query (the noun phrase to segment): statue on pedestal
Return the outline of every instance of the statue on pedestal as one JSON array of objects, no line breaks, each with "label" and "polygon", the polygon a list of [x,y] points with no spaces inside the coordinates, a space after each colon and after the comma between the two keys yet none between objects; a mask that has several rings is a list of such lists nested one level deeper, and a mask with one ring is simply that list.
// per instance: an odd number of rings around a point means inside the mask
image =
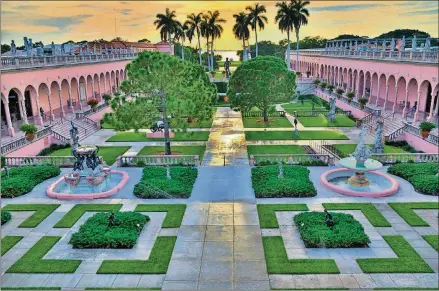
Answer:
[{"label": "statue on pedestal", "polygon": [[90,54],[90,50],[88,42],[86,44],[86,54],[89,55]]},{"label": "statue on pedestal", "polygon": [[395,40],[393,37],[390,45],[390,51],[393,52],[395,51]]},{"label": "statue on pedestal", "polygon": [[385,52],[387,47],[387,43],[386,40],[383,40],[382,45],[382,51]]},{"label": "statue on pedestal", "polygon": [[415,34],[412,40],[412,51],[416,51],[417,49],[417,39]]},{"label": "statue on pedestal", "polygon": [[371,151],[369,147],[370,146],[365,145],[365,141],[364,140],[367,132],[366,131],[366,127],[362,125],[360,136],[360,140],[353,154],[352,155],[356,160],[358,165],[364,165],[365,161],[371,156]]},{"label": "statue on pedestal", "polygon": [[105,53],[107,56],[109,52],[108,49],[107,44],[104,45]]},{"label": "statue on pedestal", "polygon": [[355,40],[355,51],[358,51],[358,40]]},{"label": "statue on pedestal", "polygon": [[15,56],[17,51],[16,50],[16,46],[14,40],[12,40],[11,43],[10,48],[11,46],[11,55],[14,56]]},{"label": "statue on pedestal", "polygon": [[39,46],[37,48],[37,56],[44,56],[44,46],[42,42],[40,42]]},{"label": "statue on pedestal", "polygon": [[95,41],[93,48],[93,54],[96,55],[97,53],[97,48],[96,43]]},{"label": "statue on pedestal", "polygon": [[375,138],[373,147],[372,151],[375,153],[380,153],[380,154],[384,152],[383,131],[384,123],[382,120],[378,120],[377,123],[375,134]]},{"label": "statue on pedestal", "polygon": [[65,54],[65,45],[63,44],[61,44],[61,55],[64,56]]},{"label": "statue on pedestal", "polygon": [[431,49],[431,38],[429,37],[428,36],[425,42],[425,51],[430,51]]},{"label": "statue on pedestal", "polygon": [[55,56],[56,54],[55,46],[53,41],[52,40],[51,47],[51,52],[52,56]]},{"label": "statue on pedestal", "polygon": [[27,56],[32,56],[32,48],[33,50],[32,38],[29,38],[28,48],[29,48],[27,52]]},{"label": "statue on pedestal", "polygon": [[28,47],[29,45],[27,37],[24,37],[24,49],[26,53],[27,56],[28,54]]},{"label": "statue on pedestal", "polygon": [[335,102],[336,104],[336,98],[333,96],[332,95],[329,101],[330,105],[330,108],[328,118],[329,121],[332,122],[335,120],[335,115],[336,107]]},{"label": "statue on pedestal", "polygon": [[405,44],[406,46],[405,36],[403,36],[401,43],[400,49],[398,50],[402,51],[405,51]]}]

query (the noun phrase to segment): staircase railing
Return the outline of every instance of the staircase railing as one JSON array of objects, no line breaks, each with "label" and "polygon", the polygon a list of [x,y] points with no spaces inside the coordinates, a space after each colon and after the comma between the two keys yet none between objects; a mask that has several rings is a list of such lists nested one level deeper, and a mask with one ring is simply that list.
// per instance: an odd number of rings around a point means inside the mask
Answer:
[{"label": "staircase railing", "polygon": [[333,160],[331,156],[327,154],[262,154],[258,155],[251,155],[249,162],[251,166],[256,166],[262,163],[280,164],[283,163],[289,165],[311,164],[314,161],[321,161],[322,164],[329,165],[333,165]]},{"label": "staircase railing", "polygon": [[2,141],[1,150],[1,154],[4,155],[8,153],[16,150],[31,143],[47,136],[51,134],[52,132],[53,125],[48,127],[47,127],[37,131],[35,139],[31,142],[27,140],[27,138],[23,136],[23,137],[13,140],[4,144]]},{"label": "staircase railing", "polygon": [[117,165],[120,167],[143,167],[147,165],[177,165],[179,164],[189,166],[199,166],[199,155],[148,155],[140,156],[119,156],[117,159]]},{"label": "staircase railing", "polygon": [[407,132],[423,139],[426,141],[431,143],[437,146],[439,146],[439,137],[430,133],[428,137],[429,138],[425,138],[420,135],[420,129],[414,126],[404,122],[404,125],[403,130]]},{"label": "staircase railing", "polygon": [[386,154],[372,154],[370,158],[377,160],[386,165],[390,164],[394,164],[399,162],[402,163],[409,162],[424,163],[428,162],[437,163],[439,162],[439,154],[433,153],[398,153],[390,154],[384,153]]},{"label": "staircase railing", "polygon": [[61,141],[62,142],[67,144],[70,143],[70,138],[66,138],[65,136],[58,132],[54,130],[52,130],[53,137]]}]

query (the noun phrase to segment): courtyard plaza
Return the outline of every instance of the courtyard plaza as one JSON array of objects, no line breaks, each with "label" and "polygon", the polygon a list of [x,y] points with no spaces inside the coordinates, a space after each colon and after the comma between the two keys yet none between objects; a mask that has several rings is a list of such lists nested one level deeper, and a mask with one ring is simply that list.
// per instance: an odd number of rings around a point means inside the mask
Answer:
[{"label": "courtyard plaza", "polygon": [[[16,236],[23,237],[2,254],[2,287],[59,287],[65,289],[106,288],[156,288],[165,290],[178,289],[231,289],[254,290],[307,288],[438,288],[438,251],[424,237],[438,234],[437,197],[418,193],[409,182],[399,177],[391,176],[399,182],[399,190],[394,196],[380,198],[354,197],[337,194],[320,184],[320,176],[335,166],[309,167],[309,178],[318,192],[316,196],[299,198],[256,198],[252,185],[247,145],[312,145],[311,140],[270,140],[246,141],[246,131],[289,131],[293,137],[294,128],[244,128],[240,113],[223,106],[217,110],[207,141],[173,141],[171,146],[205,146],[206,148],[191,195],[186,199],[140,199],[133,194],[135,185],[142,178],[142,168],[134,167],[122,168],[129,176],[129,182],[110,198],[81,201],[62,201],[50,198],[45,194],[47,187],[60,177],[49,179],[37,185],[30,193],[12,199],[2,198],[3,208],[11,212],[13,218],[2,226],[2,240]],[[97,212],[110,210],[136,211],[149,216],[150,220],[141,230],[137,242],[132,249],[77,249],[68,243],[73,233],[77,232],[82,224]],[[352,215],[361,224],[370,240],[368,247],[342,248],[307,248],[293,219],[299,213],[305,211],[323,211],[324,209]],[[97,132],[80,143],[101,146],[129,146],[124,156],[135,156],[146,146],[164,146],[163,141],[125,142],[107,142],[116,132],[107,128]],[[357,143],[360,129],[353,128],[335,128],[348,138],[327,142],[347,144]],[[42,268],[47,261],[51,264],[74,264],[73,268],[61,267],[57,270]],[[169,261],[158,257],[157,245],[170,252]],[[41,210],[34,205],[50,205],[54,210],[41,216]],[[299,135],[304,131],[326,130],[329,128],[304,128],[299,119]],[[398,265],[404,265],[412,259],[419,267],[414,266],[398,269]],[[168,249],[162,245],[165,239],[175,243]],[[373,143],[373,137],[367,136],[365,143]],[[72,169],[61,169],[61,174],[69,173]],[[116,162],[111,168],[119,168]]]}]

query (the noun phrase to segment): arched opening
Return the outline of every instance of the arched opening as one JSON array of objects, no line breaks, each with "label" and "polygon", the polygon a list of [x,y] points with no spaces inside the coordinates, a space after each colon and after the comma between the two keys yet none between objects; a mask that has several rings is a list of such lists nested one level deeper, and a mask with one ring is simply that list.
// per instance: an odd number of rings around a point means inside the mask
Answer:
[{"label": "arched opening", "polygon": [[25,108],[28,118],[31,117],[38,115],[38,110],[36,102],[36,97],[37,93],[35,88],[31,85],[30,85],[25,88],[24,94]]},{"label": "arched opening", "polygon": [[79,95],[81,104],[85,105],[87,98],[87,91],[86,93],[87,84],[85,79],[82,75],[79,79]]},{"label": "arched opening", "polygon": [[18,89],[11,89],[8,94],[9,111],[10,113],[12,123],[23,120],[22,119],[22,115],[21,113],[22,109],[22,105],[19,99],[19,93]]},{"label": "arched opening", "polygon": [[74,108],[81,108],[80,103],[80,92],[78,80],[76,78],[72,78],[71,81],[71,92],[72,104]]},{"label": "arched opening", "polygon": [[432,108],[431,109],[432,92],[432,87],[430,83],[429,82],[427,89],[427,94],[426,98],[425,111],[426,113],[430,113],[430,112]]},{"label": "arched opening", "polygon": [[92,98],[94,95],[93,80],[91,76],[89,74],[87,77],[86,87],[87,85],[86,95],[86,99]]}]

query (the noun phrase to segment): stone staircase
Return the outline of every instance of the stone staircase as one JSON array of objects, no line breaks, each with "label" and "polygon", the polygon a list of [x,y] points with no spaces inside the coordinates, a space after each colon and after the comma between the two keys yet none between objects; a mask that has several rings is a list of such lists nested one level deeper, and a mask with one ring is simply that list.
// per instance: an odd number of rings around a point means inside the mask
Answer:
[{"label": "stone staircase", "polygon": [[398,137],[393,134],[405,126],[404,125],[402,118],[398,115],[393,114],[391,111],[385,110],[381,110],[381,116],[374,116],[372,113],[362,119],[362,123],[367,129],[369,133],[373,136],[375,136],[375,130],[377,121],[381,120],[384,121],[384,125],[383,132],[385,137],[390,137],[391,135],[392,139]]},{"label": "stone staircase", "polygon": [[[99,130],[99,129],[96,123],[90,122],[90,120],[86,118],[82,119],[73,119],[74,124],[78,129],[79,140],[82,140]],[[63,119],[60,123],[52,127],[52,130],[55,138],[56,138],[63,142],[68,143],[70,142],[70,138],[71,120]]]}]

